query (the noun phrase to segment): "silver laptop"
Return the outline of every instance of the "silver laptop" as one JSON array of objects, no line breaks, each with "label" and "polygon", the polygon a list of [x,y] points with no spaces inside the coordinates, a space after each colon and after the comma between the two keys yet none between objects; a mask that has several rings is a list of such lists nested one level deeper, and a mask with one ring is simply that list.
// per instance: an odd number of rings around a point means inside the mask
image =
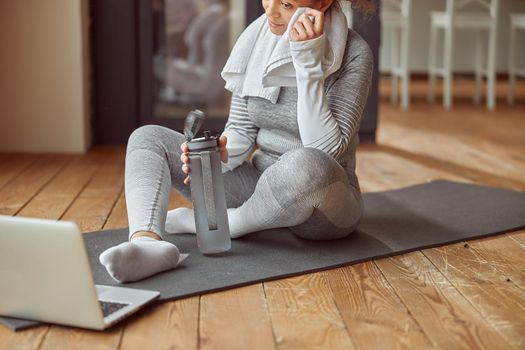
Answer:
[{"label": "silver laptop", "polygon": [[159,297],[160,292],[109,286],[95,285],[81,232],[74,222],[17,217],[0,216],[0,315],[99,330],[107,328],[130,315]]}]

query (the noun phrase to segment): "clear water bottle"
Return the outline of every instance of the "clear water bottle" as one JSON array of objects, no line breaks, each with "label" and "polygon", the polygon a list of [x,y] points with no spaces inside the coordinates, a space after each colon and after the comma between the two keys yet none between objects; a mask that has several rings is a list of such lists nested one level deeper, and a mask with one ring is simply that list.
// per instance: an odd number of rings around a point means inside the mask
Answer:
[{"label": "clear water bottle", "polygon": [[[228,220],[220,153],[218,145],[218,137],[212,136],[210,131],[204,131],[204,137],[188,140],[189,155],[191,171],[189,175],[192,200],[194,208],[198,247],[203,254],[214,254],[228,251],[231,247],[231,241]],[[198,129],[193,123],[188,122],[185,127],[185,132],[188,127],[192,129],[191,136],[195,136]],[[193,112],[187,117],[195,119],[195,123],[202,124],[203,114],[199,111],[201,117],[191,116]]]}]

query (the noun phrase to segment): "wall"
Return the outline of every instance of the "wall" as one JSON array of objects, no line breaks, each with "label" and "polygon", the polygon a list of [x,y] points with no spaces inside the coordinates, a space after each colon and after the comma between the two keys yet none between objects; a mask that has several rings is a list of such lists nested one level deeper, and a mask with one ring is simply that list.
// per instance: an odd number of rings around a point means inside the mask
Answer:
[{"label": "wall", "polygon": [[[430,11],[445,11],[446,0],[412,0],[413,8],[411,42],[410,70],[415,73],[426,73],[428,65],[428,55],[430,28]],[[500,19],[498,27],[497,57],[496,61],[497,67],[497,71],[501,73],[506,73],[508,64],[508,38],[510,18],[508,13],[515,12],[525,13],[525,0],[500,0]],[[454,70],[458,72],[472,72],[475,52],[475,42],[476,36],[473,31],[465,30],[459,30],[455,40],[457,41],[454,49]],[[380,68],[382,72],[390,66],[390,60],[388,55],[390,48],[390,35],[383,27],[382,38],[382,43],[380,53]],[[518,57],[524,58],[520,61],[525,61],[525,41],[521,40],[519,44]],[[438,48],[442,48],[442,30],[441,33]],[[442,59],[440,55],[437,60],[441,65]],[[522,38],[525,37],[525,31],[521,31]]]},{"label": "wall", "polygon": [[89,15],[88,0],[18,0],[0,2],[0,151],[83,153],[89,148],[90,140],[88,22]]}]

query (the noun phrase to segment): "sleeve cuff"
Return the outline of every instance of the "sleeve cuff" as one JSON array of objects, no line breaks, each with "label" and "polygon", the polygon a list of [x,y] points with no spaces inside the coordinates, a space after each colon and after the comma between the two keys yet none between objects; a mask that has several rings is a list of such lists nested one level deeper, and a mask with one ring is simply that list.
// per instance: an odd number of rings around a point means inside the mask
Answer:
[{"label": "sleeve cuff", "polygon": [[289,41],[290,44],[290,48],[292,52],[299,52],[307,50],[313,50],[320,49],[325,39],[325,34],[323,33],[322,35],[316,38],[304,41]]}]

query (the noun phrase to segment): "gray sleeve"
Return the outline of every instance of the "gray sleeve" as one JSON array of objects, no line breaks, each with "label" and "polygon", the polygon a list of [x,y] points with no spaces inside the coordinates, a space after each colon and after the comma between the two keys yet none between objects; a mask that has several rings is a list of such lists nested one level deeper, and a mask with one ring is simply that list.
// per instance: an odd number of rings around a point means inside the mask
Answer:
[{"label": "gray sleeve", "polygon": [[326,93],[328,104],[333,116],[336,121],[340,131],[340,136],[332,147],[329,153],[336,159],[347,151],[350,141],[359,130],[362,114],[367,101],[372,77],[373,67],[373,58],[372,53],[367,43],[359,36],[356,33],[352,34],[348,34],[353,36],[350,46],[347,51],[348,58],[346,64],[342,66],[337,78],[333,84],[328,89]]},{"label": "gray sleeve", "polygon": [[227,137],[227,143],[226,147],[229,155],[228,163],[223,164],[223,172],[230,170],[232,170],[243,163],[247,159],[254,147],[256,138],[258,132],[258,128],[253,122],[249,116],[247,106],[247,100],[234,94],[232,97],[229,116],[223,133],[221,134]]},{"label": "gray sleeve", "polygon": [[346,152],[352,138],[358,131],[362,114],[367,98],[372,74],[373,58],[369,46],[359,35],[354,32],[350,31],[345,57],[342,65],[338,72],[334,73],[334,80],[325,92],[325,82],[320,64],[320,56],[324,50],[322,40],[315,40],[293,44],[292,49],[297,78],[298,100],[297,117],[301,138],[305,147],[312,147],[323,150],[336,159]]}]

